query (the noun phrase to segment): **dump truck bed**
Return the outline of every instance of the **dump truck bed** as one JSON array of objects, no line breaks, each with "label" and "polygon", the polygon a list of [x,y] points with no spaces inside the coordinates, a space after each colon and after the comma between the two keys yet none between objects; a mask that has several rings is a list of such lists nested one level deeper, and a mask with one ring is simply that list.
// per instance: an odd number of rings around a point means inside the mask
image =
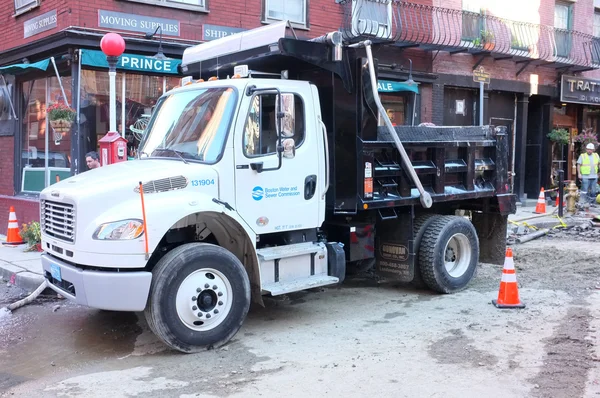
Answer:
[{"label": "dump truck bed", "polygon": [[[310,81],[318,88],[323,121],[327,127],[330,156],[331,186],[327,196],[327,208],[334,214],[355,214],[364,210],[379,209],[383,218],[388,211],[393,218],[394,208],[419,204],[419,193],[401,161],[400,154],[388,130],[384,127],[378,127],[378,111],[374,103],[364,50],[344,47],[342,60],[334,59],[330,46],[323,42],[294,39],[285,36],[284,31],[265,32],[249,41],[239,40],[239,52],[218,48],[209,50],[196,61],[186,64],[187,73],[206,80],[212,76],[233,76],[235,65],[247,65],[251,70],[280,75],[285,71],[286,79]],[[450,127],[396,126],[395,131],[404,146],[426,192],[430,193],[434,203],[458,201],[475,201],[469,205],[475,208],[485,205],[480,198],[497,198],[490,205],[499,205],[502,213],[514,212],[516,198],[508,193],[508,145],[506,128],[490,126],[454,126]]]}]

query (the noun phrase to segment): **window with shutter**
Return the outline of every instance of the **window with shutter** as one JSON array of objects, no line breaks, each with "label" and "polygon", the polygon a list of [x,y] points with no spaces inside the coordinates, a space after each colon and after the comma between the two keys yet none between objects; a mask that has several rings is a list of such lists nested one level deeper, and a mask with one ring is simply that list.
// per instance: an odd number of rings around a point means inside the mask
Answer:
[{"label": "window with shutter", "polygon": [[292,23],[306,27],[307,25],[307,0],[265,0],[265,22],[288,20]]}]

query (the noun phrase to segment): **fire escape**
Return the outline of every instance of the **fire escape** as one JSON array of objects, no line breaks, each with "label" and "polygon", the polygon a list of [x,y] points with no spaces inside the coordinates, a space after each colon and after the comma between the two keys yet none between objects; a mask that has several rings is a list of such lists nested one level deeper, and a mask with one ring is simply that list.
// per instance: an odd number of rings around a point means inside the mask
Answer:
[{"label": "fire escape", "polygon": [[395,0],[335,0],[344,7],[344,19],[341,31],[345,40],[353,42],[369,38],[375,43],[389,43],[401,48],[418,48],[422,50],[437,52],[433,59],[442,51],[452,54],[468,53],[477,57],[473,70],[477,68],[488,56],[496,60],[510,60],[522,66],[517,69],[516,75],[521,74],[528,65],[549,67],[565,73],[575,73],[600,68],[600,42],[594,36],[577,31],[560,29],[550,26],[511,20],[492,15],[486,12],[479,13]]}]

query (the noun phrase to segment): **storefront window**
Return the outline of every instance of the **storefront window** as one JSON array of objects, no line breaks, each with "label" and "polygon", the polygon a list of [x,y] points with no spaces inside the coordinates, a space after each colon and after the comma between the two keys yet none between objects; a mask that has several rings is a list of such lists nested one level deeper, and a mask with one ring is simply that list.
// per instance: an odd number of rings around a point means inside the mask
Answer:
[{"label": "storefront window", "polygon": [[[46,109],[54,103],[59,102],[64,103],[64,98],[57,77],[27,81],[22,84],[23,115],[22,120],[21,172],[20,191],[24,193],[37,193],[59,180],[70,177],[70,167],[71,163],[70,154],[71,132],[55,135],[46,117]],[[71,98],[70,78],[62,76],[61,81],[67,98]]]},{"label": "storefront window", "polygon": [[13,115],[11,105],[11,100],[13,92],[13,87],[12,80],[8,77],[4,77],[6,80],[6,86],[4,85],[5,81],[4,81],[2,76],[0,76],[0,122],[3,122],[13,120]]},{"label": "storefront window", "polygon": [[[88,70],[81,70],[80,117],[80,129],[84,142],[85,152],[94,151],[98,151],[98,142],[108,131],[110,126],[109,113],[109,80],[108,73]],[[116,80],[117,124],[117,128],[120,127],[119,123],[121,118],[120,105],[122,102],[122,83],[123,73],[117,73]]]},{"label": "storefront window", "polygon": [[600,110],[593,107],[584,107],[583,111],[584,115],[583,119],[585,124],[584,128],[592,128],[595,134],[600,131]]},{"label": "storefront window", "polygon": [[[404,94],[397,94],[395,95],[381,95],[382,104],[386,111],[389,118],[394,126],[405,125],[406,117],[406,104],[407,102]],[[385,124],[380,115],[379,117],[378,126],[384,126]]]},{"label": "storefront window", "polygon": [[[176,77],[153,76],[131,73],[118,72],[116,77],[117,87],[116,99],[117,105],[116,115],[117,129],[128,141],[127,153],[130,159],[135,158],[153,107],[162,94],[180,84],[180,79]],[[104,71],[82,70],[81,89],[81,124],[82,132],[85,142],[86,153],[90,151],[99,151],[98,141],[109,131],[109,86],[108,73]],[[125,93],[125,101],[123,101],[123,93]]]}]

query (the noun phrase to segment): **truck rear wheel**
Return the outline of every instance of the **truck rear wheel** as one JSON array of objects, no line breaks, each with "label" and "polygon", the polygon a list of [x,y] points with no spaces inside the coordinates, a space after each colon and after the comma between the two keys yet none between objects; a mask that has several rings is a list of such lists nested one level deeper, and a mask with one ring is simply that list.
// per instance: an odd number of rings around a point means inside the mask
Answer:
[{"label": "truck rear wheel", "polygon": [[469,221],[462,217],[454,216],[442,216],[434,220],[427,229],[420,244],[419,253],[419,264],[423,280],[428,287],[435,291],[442,293],[453,293],[464,289],[472,279],[477,266],[479,255],[479,244],[475,228]]},{"label": "truck rear wheel", "polygon": [[414,246],[417,254],[416,255],[414,270],[414,275],[412,285],[420,289],[428,288],[423,280],[419,264],[419,259],[418,252],[421,242],[422,238],[430,224],[437,218],[441,217],[441,215],[433,213],[429,213],[425,214],[422,214],[416,217],[413,224]]},{"label": "truck rear wheel", "polygon": [[145,310],[145,316],[151,330],[169,347],[182,352],[191,353],[224,345],[237,333],[246,317],[250,304],[250,285],[248,276],[242,264],[233,254],[218,246],[202,243],[193,243],[180,246],[165,255],[154,268],[149,300]]}]

